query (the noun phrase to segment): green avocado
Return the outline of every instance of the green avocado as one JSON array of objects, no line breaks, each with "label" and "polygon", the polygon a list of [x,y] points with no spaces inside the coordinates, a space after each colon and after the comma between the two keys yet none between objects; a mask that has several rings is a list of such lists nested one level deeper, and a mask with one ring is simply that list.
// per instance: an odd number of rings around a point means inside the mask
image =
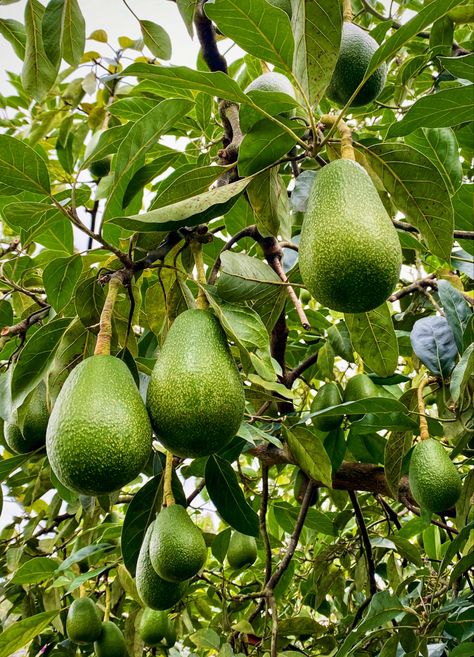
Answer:
[{"label": "green avocado", "polygon": [[95,657],[127,657],[128,653],[124,636],[119,627],[111,621],[102,622],[102,631],[98,639],[94,643],[94,649]]},{"label": "green avocado", "polygon": [[92,162],[89,167],[89,171],[91,175],[92,175],[94,179],[99,179],[108,175],[110,171],[111,165],[111,159],[112,158],[108,157],[103,159]]},{"label": "green avocado", "polygon": [[177,638],[175,625],[171,622],[169,622],[168,625],[168,629],[164,637],[164,642],[165,646],[169,648],[173,646],[176,642],[176,638]]},{"label": "green avocado", "polygon": [[[343,398],[345,402],[356,401],[368,398],[383,396],[383,394],[377,386],[367,374],[357,374],[349,379],[345,389]],[[363,417],[363,414],[350,415],[351,421],[355,421]]]},{"label": "green avocado", "polygon": [[[294,496],[297,501],[301,504],[303,501],[309,481],[309,479],[305,473],[302,470],[298,469],[295,480],[294,487]],[[310,497],[309,505],[312,506],[316,505],[319,499],[319,488],[313,486]]]},{"label": "green avocado", "polygon": [[[342,397],[338,385],[334,382],[330,382],[323,385],[318,391],[312,403],[311,408],[312,413],[325,409],[332,406],[336,406],[342,403]],[[342,412],[340,415],[329,417],[316,417],[312,418],[313,426],[322,431],[330,431],[339,427],[343,419],[344,415]]]},{"label": "green avocado", "polygon": [[155,610],[167,610],[174,606],[183,596],[188,586],[188,582],[170,582],[163,579],[156,573],[151,563],[149,552],[150,542],[154,526],[154,521],[147,529],[138,557],[136,569],[136,582],[138,594],[145,605]]},{"label": "green avocado", "polygon": [[397,233],[367,172],[356,161],[341,159],[327,164],[317,174],[310,193],[307,212],[304,217],[299,247],[299,265],[304,284],[318,302],[334,310],[347,313],[362,313],[380,306],[390,295],[398,280],[402,259],[401,249]]},{"label": "green avocado", "polygon": [[46,432],[49,418],[49,412],[47,404],[46,387],[44,383],[40,383],[29,396],[25,402],[25,406],[22,426],[21,428],[15,423],[6,422],[4,430],[6,443],[12,451],[18,454],[28,453],[42,447],[45,443]]},{"label": "green avocado", "polygon": [[[373,55],[380,45],[370,35],[361,28],[353,23],[345,22],[343,26],[343,30],[340,51],[333,75],[326,92],[327,98],[339,105],[344,106],[348,101],[363,79]],[[368,104],[377,98],[385,86],[387,71],[386,64],[384,63],[379,66],[362,87],[350,105],[355,107]]]},{"label": "green avocado", "polygon": [[223,448],[234,438],[243,419],[245,400],[243,387],[237,367],[230,352],[225,335],[216,317],[206,310],[189,309],[176,318],[167,336],[152,372],[147,394],[147,406],[154,429],[161,443],[176,456],[193,457],[206,456]]},{"label": "green avocado", "polygon": [[140,636],[146,645],[151,646],[157,646],[165,637],[169,631],[169,621],[167,612],[154,610],[147,607],[143,612],[140,620],[139,631]]},{"label": "green avocado", "polygon": [[179,582],[190,579],[203,567],[207,557],[207,548],[202,532],[192,521],[184,507],[177,504],[162,508],[156,519],[151,537],[149,551],[150,559],[153,567],[160,577],[171,582]]},{"label": "green avocado", "polygon": [[257,547],[255,538],[236,531],[232,533],[227,552],[227,560],[230,566],[235,569],[241,569],[251,565],[257,560]]},{"label": "green avocado", "polygon": [[292,84],[286,76],[280,73],[271,71],[264,73],[253,80],[245,89],[245,93],[252,91],[264,91],[285,93],[295,99],[295,91]]},{"label": "green avocado", "polygon": [[151,428],[146,409],[132,376],[124,362],[117,358],[107,355],[94,355],[81,362],[69,375],[58,396],[49,421],[46,439],[47,454],[52,468],[59,480],[70,489],[86,495],[103,495],[117,490],[137,477],[147,461],[151,450]]},{"label": "green avocado", "polygon": [[92,599],[86,597],[82,597],[74,600],[69,608],[66,620],[66,632],[68,637],[72,642],[80,645],[92,643],[98,639],[102,631],[102,622],[99,610]]},{"label": "green avocado", "polygon": [[455,505],[461,493],[461,478],[455,466],[451,460],[442,444],[430,437],[416,444],[413,450],[409,466],[409,482],[412,495],[421,508],[436,513],[443,512]]}]

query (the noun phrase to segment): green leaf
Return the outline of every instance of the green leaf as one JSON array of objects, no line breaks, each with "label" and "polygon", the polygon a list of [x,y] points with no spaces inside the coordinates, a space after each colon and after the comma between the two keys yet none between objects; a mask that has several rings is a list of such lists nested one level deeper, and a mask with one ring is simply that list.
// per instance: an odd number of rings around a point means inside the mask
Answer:
[{"label": "green leaf", "polygon": [[415,102],[401,120],[392,124],[387,134],[387,138],[399,137],[407,135],[420,127],[437,128],[455,126],[465,122],[472,121],[472,100],[474,92],[474,84],[466,86],[444,89],[433,95],[424,96]]},{"label": "green leaf", "polygon": [[246,535],[257,536],[259,529],[259,520],[257,515],[248,504],[239,485],[234,471],[228,462],[217,455],[210,455],[207,461],[205,471],[206,488],[212,501],[223,520],[236,530]]},{"label": "green leaf", "polygon": [[95,579],[104,572],[110,569],[110,563],[92,570],[88,570],[87,572],[83,573],[72,580],[69,584],[67,588],[67,592],[71,593],[78,588],[88,580]]},{"label": "green leaf", "polygon": [[319,101],[330,81],[339,55],[342,31],[342,4],[331,0],[305,0],[294,4],[293,9],[292,21],[295,43],[295,49],[293,63],[293,72],[301,85],[310,103],[316,105]]},{"label": "green leaf", "polygon": [[395,499],[398,499],[399,483],[401,478],[403,466],[403,460],[405,455],[411,447],[412,437],[412,432],[398,432],[394,431],[389,436],[385,446],[384,461],[385,476],[387,484]]},{"label": "green leaf", "polygon": [[178,0],[176,2],[179,12],[184,23],[191,38],[193,38],[193,22],[195,10],[196,0]]},{"label": "green leaf", "polygon": [[8,479],[11,473],[13,472],[23,465],[31,456],[31,453],[26,455],[20,455],[11,457],[7,459],[0,459],[0,483]]},{"label": "green leaf", "polygon": [[474,373],[474,344],[471,344],[465,351],[461,359],[451,373],[450,390],[453,401],[458,402],[461,398],[471,377]]},{"label": "green leaf", "polygon": [[280,67],[290,72],[292,67],[294,44],[290,21],[287,14],[269,4],[263,0],[209,0],[204,8],[207,15],[218,27],[225,34],[244,50],[256,57]]},{"label": "green leaf", "polygon": [[211,551],[214,557],[223,565],[225,558],[229,544],[231,535],[231,528],[226,528],[217,535],[213,541],[211,547]]},{"label": "green leaf", "polygon": [[0,193],[7,195],[13,195],[20,191],[25,191],[50,194],[50,183],[48,170],[45,161],[29,146],[17,138],[6,135],[0,135]]},{"label": "green leaf", "polygon": [[235,253],[231,251],[226,251],[221,254],[221,272],[217,284],[217,291],[220,297],[229,302],[239,302],[272,297],[278,294],[281,281],[279,277],[266,262],[242,253]]},{"label": "green leaf", "polygon": [[240,123],[241,130],[244,134],[251,130],[256,123],[261,120],[263,112],[273,117],[277,117],[279,121],[282,116],[277,116],[285,113],[289,117],[294,108],[299,106],[299,103],[287,93],[253,89],[247,92],[247,96],[255,106],[245,105],[241,105],[239,113]]},{"label": "green leaf", "polygon": [[61,29],[61,36],[62,56],[65,61],[72,66],[77,67],[79,64],[84,51],[86,34],[85,36],[85,21],[79,6],[78,0],[63,0],[62,22]]},{"label": "green leaf", "polygon": [[439,57],[438,59],[444,68],[453,75],[458,78],[467,80],[474,83],[474,53],[468,54],[456,57]]},{"label": "green leaf", "polygon": [[195,632],[188,637],[194,644],[198,648],[211,649],[218,650],[220,646],[220,639],[218,634],[213,630],[209,628],[204,628]]},{"label": "green leaf", "polygon": [[332,464],[322,442],[319,437],[308,428],[300,426],[287,430],[287,438],[290,449],[299,467],[310,477],[314,480],[322,482],[326,486],[332,489]]},{"label": "green leaf", "polygon": [[0,300],[0,329],[6,326],[10,326],[13,322],[14,318],[13,309],[11,303],[4,299]]},{"label": "green leaf", "polygon": [[[240,176],[248,176],[256,173],[276,162],[292,149],[296,142],[294,137],[277,124],[267,119],[263,119],[254,125],[244,137],[239,147],[238,168]],[[288,119],[278,117],[282,123],[299,135],[303,135],[304,129]]]},{"label": "green leaf", "polygon": [[110,543],[100,543],[102,544],[88,545],[74,552],[61,563],[57,569],[57,572],[62,572],[74,565],[93,555],[101,554],[117,547]]},{"label": "green leaf", "polygon": [[22,585],[25,584],[37,584],[49,580],[58,567],[58,562],[54,559],[43,557],[35,557],[22,564],[14,574],[11,581],[14,583]]},{"label": "green leaf", "polygon": [[43,377],[53,358],[64,331],[71,322],[71,318],[55,318],[48,323],[40,327],[28,340],[22,350],[14,368],[11,382],[12,400],[14,408],[18,408],[35,386],[36,387]]},{"label": "green leaf", "polygon": [[429,158],[434,164],[443,177],[450,194],[453,195],[462,183],[462,165],[459,158],[459,149],[454,132],[451,128],[421,128],[410,135],[404,140],[409,144]]},{"label": "green leaf", "polygon": [[44,99],[55,82],[57,75],[57,68],[49,59],[45,51],[42,34],[42,23],[44,11],[43,5],[37,0],[27,0],[25,11],[26,48],[25,53],[24,63],[22,71],[22,83],[26,92],[39,101]]},{"label": "green leaf", "polygon": [[442,376],[444,378],[448,378],[456,363],[457,355],[457,349],[451,329],[445,317],[439,316],[428,316],[417,320],[413,326],[410,336],[410,340],[415,353],[431,373]]},{"label": "green leaf", "polygon": [[474,645],[471,643],[464,643],[453,648],[450,652],[450,657],[474,657]]},{"label": "green leaf", "polygon": [[286,187],[279,172],[279,167],[275,166],[257,175],[250,184],[247,190],[247,196],[255,216],[257,228],[264,237],[271,236],[278,236],[285,232],[290,214]]},{"label": "green leaf", "polygon": [[39,635],[52,621],[59,613],[58,609],[53,611],[43,612],[39,614],[25,618],[14,623],[5,629],[0,636],[0,657],[10,657]]},{"label": "green leaf", "polygon": [[11,45],[16,55],[23,61],[25,56],[26,38],[26,32],[23,24],[13,19],[0,19],[0,33]]},{"label": "green leaf", "polygon": [[371,167],[379,177],[390,194],[395,205],[419,231],[426,241],[431,252],[449,264],[453,239],[453,210],[451,200],[443,178],[435,165],[424,155],[407,144],[392,142],[385,142],[368,148],[362,147]]},{"label": "green leaf", "polygon": [[85,327],[89,328],[99,323],[100,316],[105,300],[105,293],[96,276],[91,276],[80,283],[77,288],[75,294],[75,306],[76,312],[80,320]]},{"label": "green leaf", "polygon": [[391,317],[389,305],[386,303],[369,312],[345,315],[345,321],[350,334],[352,344],[356,352],[360,355],[367,366],[380,377],[390,376],[396,369],[398,362],[398,344]]},{"label": "green leaf", "polygon": [[356,435],[361,435],[370,434],[384,429],[389,430],[405,431],[406,430],[416,431],[418,427],[418,423],[413,419],[407,416],[405,408],[405,413],[390,413],[379,416],[375,413],[367,413],[362,419],[352,422],[351,427],[351,432]]},{"label": "green leaf", "polygon": [[117,151],[120,145],[130,130],[133,124],[131,122],[126,124],[112,127],[101,133],[98,137],[98,139],[93,141],[93,146],[88,146],[85,155],[85,159],[81,167],[83,169],[87,167],[93,162],[101,159]]},{"label": "green leaf", "polygon": [[471,551],[469,554],[465,555],[457,562],[450,575],[450,586],[465,572],[471,569],[474,565],[474,551]]},{"label": "green leaf", "polygon": [[349,416],[369,413],[382,414],[400,413],[402,414],[407,412],[407,407],[401,402],[395,399],[387,397],[372,397],[361,400],[345,402],[336,406],[329,407],[320,411],[314,412],[307,415],[301,422],[306,422],[307,419],[318,416],[327,417],[337,416],[344,414]]},{"label": "green leaf", "polygon": [[82,261],[80,255],[75,255],[71,257],[58,258],[50,262],[45,268],[43,274],[43,281],[49,302],[58,313],[73,299],[75,289],[82,272]]},{"label": "green leaf", "polygon": [[467,302],[459,290],[458,290],[446,280],[442,279],[438,281],[438,294],[445,313],[446,319],[452,331],[459,353],[462,354],[463,350],[463,338],[464,334],[473,314]]},{"label": "green leaf", "polygon": [[156,195],[148,210],[150,211],[162,207],[171,205],[208,191],[209,187],[228,170],[228,167],[212,166],[196,167],[192,165],[184,165],[171,173],[169,176],[159,183]]},{"label": "green leaf", "polygon": [[172,49],[171,39],[165,29],[159,25],[149,20],[140,20],[139,22],[144,42],[153,55],[161,59],[167,60],[171,59]]}]

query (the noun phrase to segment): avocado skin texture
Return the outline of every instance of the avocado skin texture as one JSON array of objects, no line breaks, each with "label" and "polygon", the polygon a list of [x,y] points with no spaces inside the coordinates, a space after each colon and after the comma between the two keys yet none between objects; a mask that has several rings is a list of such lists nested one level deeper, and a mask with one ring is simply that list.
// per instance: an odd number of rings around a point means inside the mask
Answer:
[{"label": "avocado skin texture", "polygon": [[169,621],[167,613],[163,611],[159,611],[148,608],[145,608],[140,619],[139,634],[146,645],[153,646],[157,646],[165,637],[169,630]]},{"label": "avocado skin texture", "polygon": [[[294,490],[294,496],[297,501],[301,504],[303,501],[309,481],[309,479],[305,473],[301,470],[299,468],[295,479]],[[310,497],[309,505],[312,506],[316,505],[319,500],[319,488],[313,487]]]},{"label": "avocado skin texture", "polygon": [[[339,105],[344,106],[357,88],[364,76],[372,56],[379,46],[377,42],[365,31],[353,23],[345,22],[343,28],[341,47],[332,78],[326,92],[328,98]],[[377,98],[385,86],[387,71],[385,62],[374,72],[363,86],[351,104],[352,108],[370,103]]]},{"label": "avocado skin texture", "polygon": [[253,80],[245,89],[245,93],[255,90],[262,91],[285,93],[295,99],[295,91],[289,79],[284,75],[274,71],[264,73]]},{"label": "avocado skin texture", "polygon": [[175,455],[183,457],[196,457],[209,455],[226,446],[235,436],[243,419],[245,404],[244,393],[238,370],[230,352],[225,335],[217,319],[209,311],[192,309],[185,311],[176,318],[167,336],[152,373],[147,394],[147,406],[154,429],[161,443]]},{"label": "avocado skin texture", "polygon": [[461,493],[461,477],[442,444],[430,437],[416,444],[413,450],[409,466],[409,482],[412,495],[420,507],[434,513],[439,513],[445,511],[455,505]]},{"label": "avocado skin texture", "polygon": [[52,468],[59,480],[70,489],[86,495],[100,495],[116,491],[138,476],[148,459],[151,448],[151,428],[146,409],[130,372],[124,362],[117,358],[107,355],[94,355],[81,362],[69,375],[58,396],[49,421],[46,439],[47,454]]},{"label": "avocado skin texture", "polygon": [[340,159],[324,166],[317,174],[310,193],[307,212],[304,217],[299,247],[299,267],[304,284],[318,302],[333,310],[349,313],[363,313],[380,306],[391,294],[398,280],[402,259],[401,249],[397,233],[367,172],[356,161]]},{"label": "avocado skin texture", "polygon": [[257,547],[255,538],[252,536],[245,535],[238,532],[233,532],[230,539],[227,554],[227,560],[230,566],[235,569],[241,569],[254,563],[257,558]]},{"label": "avocado skin texture", "polygon": [[[380,390],[367,374],[358,374],[349,379],[349,380],[344,391],[344,402],[356,401],[368,398],[383,396],[380,391]],[[362,418],[364,414],[350,415],[351,422]]]},{"label": "avocado skin texture", "polygon": [[99,610],[94,601],[87,597],[83,597],[74,600],[69,608],[66,620],[66,632],[69,639],[74,643],[81,645],[92,643],[98,639],[102,631],[102,622]]},{"label": "avocado skin texture", "polygon": [[128,653],[124,636],[120,628],[111,621],[102,622],[102,631],[98,639],[94,643],[94,652],[96,657],[128,657]]},{"label": "avocado skin texture", "polygon": [[185,508],[177,504],[162,508],[155,521],[150,541],[149,553],[152,566],[159,576],[170,582],[179,582],[190,579],[203,567],[207,557],[207,548],[201,531],[192,521]]},{"label": "avocado skin texture", "polygon": [[152,565],[149,554],[150,541],[154,526],[154,521],[147,529],[138,557],[136,569],[136,582],[138,594],[145,605],[155,610],[167,610],[174,606],[183,596],[188,586],[188,582],[181,582],[175,583],[169,582],[163,579],[157,574]]},{"label": "avocado skin texture", "polygon": [[[325,409],[329,407],[338,405],[342,403],[342,396],[336,383],[330,382],[323,385],[318,391],[311,405],[311,412],[316,412]],[[329,417],[315,417],[311,419],[314,427],[322,431],[330,431],[339,427],[343,419],[344,415],[343,412],[341,415]]]},{"label": "avocado skin texture", "polygon": [[46,387],[44,383],[40,383],[32,392],[26,402],[27,406],[26,412],[23,419],[23,427],[21,428],[14,423],[6,422],[4,431],[7,444],[12,451],[18,454],[28,453],[42,447],[45,443],[46,432],[49,418],[49,414],[46,396]]}]

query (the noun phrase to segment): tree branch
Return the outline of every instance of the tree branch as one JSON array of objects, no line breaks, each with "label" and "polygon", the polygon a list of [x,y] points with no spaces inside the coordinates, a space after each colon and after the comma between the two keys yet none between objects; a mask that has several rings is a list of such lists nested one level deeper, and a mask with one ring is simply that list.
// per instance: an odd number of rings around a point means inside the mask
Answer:
[{"label": "tree branch", "polygon": [[349,491],[349,496],[354,509],[356,519],[359,530],[362,546],[365,553],[369,579],[369,585],[370,597],[372,597],[377,591],[375,576],[375,567],[370,540],[361,509],[358,500],[357,495],[355,491]]},{"label": "tree branch", "polygon": [[265,585],[270,580],[272,569],[272,559],[271,546],[268,534],[266,522],[266,517],[268,505],[269,486],[268,473],[269,467],[262,463],[262,493],[260,509],[260,533],[261,533],[265,548]]},{"label": "tree branch", "polygon": [[201,54],[208,67],[211,72],[221,71],[227,74],[227,63],[225,59],[218,50],[216,40],[216,32],[212,23],[204,12],[203,6],[205,2],[201,0],[197,4],[194,16],[194,23],[201,48]]},{"label": "tree branch", "polygon": [[[418,229],[414,226],[406,222],[393,219],[392,218],[392,222],[395,227],[406,232],[415,233],[419,233]],[[474,231],[454,230],[453,233],[454,238],[457,239],[474,240]]]}]

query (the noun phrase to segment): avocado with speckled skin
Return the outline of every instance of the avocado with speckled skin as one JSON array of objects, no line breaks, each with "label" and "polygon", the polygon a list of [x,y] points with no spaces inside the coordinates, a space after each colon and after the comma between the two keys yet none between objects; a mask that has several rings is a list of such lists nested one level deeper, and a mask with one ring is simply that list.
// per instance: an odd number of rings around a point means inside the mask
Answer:
[{"label": "avocado with speckled skin", "polygon": [[148,528],[141,546],[137,562],[136,571],[136,582],[138,594],[145,605],[155,610],[167,610],[174,606],[183,596],[188,586],[188,582],[170,582],[163,579],[158,575],[152,566],[149,553],[150,541],[154,526],[154,521]]},{"label": "avocado with speckled skin", "polygon": [[22,420],[22,424],[21,428],[15,422],[5,422],[4,429],[5,440],[9,448],[14,452],[18,454],[28,453],[42,447],[45,443],[46,432],[49,418],[49,412],[47,404],[46,387],[43,381],[34,389],[25,402],[26,408]]},{"label": "avocado with speckled skin", "polygon": [[81,362],[69,375],[58,396],[49,421],[46,439],[47,454],[52,468],[59,480],[70,489],[86,495],[103,495],[117,490],[137,477],[147,461],[151,450],[151,428],[147,412],[131,374],[124,362],[117,358],[107,355],[94,355]]},{"label": "avocado with speckled skin", "polygon": [[207,548],[201,531],[192,521],[185,508],[176,503],[162,509],[156,518],[150,542],[149,553],[152,566],[159,576],[170,582],[178,582],[190,579],[203,567],[207,557]]},{"label": "avocado with speckled skin", "polygon": [[264,91],[285,93],[295,99],[295,91],[289,79],[285,75],[273,71],[264,73],[253,80],[245,89],[245,93],[252,91]]},{"label": "avocado with speckled skin", "polygon": [[[311,408],[312,413],[317,412],[332,406],[336,406],[342,403],[342,397],[339,388],[335,382],[330,382],[323,385],[318,391],[312,403]],[[330,431],[339,427],[343,419],[344,415],[342,412],[340,415],[329,417],[316,417],[312,418],[313,426],[322,431]]]},{"label": "avocado with speckled skin", "polygon": [[428,438],[415,445],[411,457],[409,467],[409,482],[412,495],[421,508],[436,513],[443,512],[455,505],[461,493],[461,478],[455,466],[451,460],[442,444],[432,438]]},{"label": "avocado with speckled skin", "polygon": [[235,436],[243,419],[245,401],[243,388],[238,370],[229,349],[225,335],[216,317],[206,310],[189,309],[176,318],[167,336],[152,372],[147,394],[147,406],[154,429],[160,442],[175,455],[183,457],[196,457],[209,455],[226,446]]},{"label": "avocado with speckled skin", "polygon": [[99,610],[92,599],[86,597],[82,597],[74,600],[69,608],[66,620],[66,632],[69,639],[74,643],[81,645],[92,643],[98,639],[102,631],[102,622]]},{"label": "avocado with speckled skin", "polygon": [[[326,92],[328,98],[339,105],[344,106],[362,81],[374,52],[378,49],[379,45],[370,35],[361,28],[353,23],[345,22],[343,26],[341,45],[339,54],[332,78]],[[369,104],[378,97],[385,86],[387,70],[384,62],[375,71],[364,84],[350,105],[355,107]]]},{"label": "avocado with speckled skin", "polygon": [[119,627],[111,621],[102,622],[102,631],[98,639],[94,643],[94,652],[96,657],[127,657],[128,653],[124,636]]},{"label": "avocado with speckled skin", "polygon": [[351,160],[341,159],[324,166],[317,174],[310,193],[307,212],[304,217],[299,247],[299,267],[304,284],[318,302],[334,310],[347,313],[360,313],[369,311],[381,305],[391,294],[398,280],[402,259],[401,249],[397,233],[369,176],[362,166]]},{"label": "avocado with speckled skin", "polygon": [[231,536],[227,552],[227,560],[230,566],[235,569],[241,569],[245,567],[250,566],[257,560],[257,545],[254,537],[239,533],[241,532],[234,531]]},{"label": "avocado with speckled skin", "polygon": [[139,634],[146,645],[153,647],[159,645],[169,631],[169,621],[168,614],[163,611],[154,610],[149,608],[145,608],[140,619]]}]

